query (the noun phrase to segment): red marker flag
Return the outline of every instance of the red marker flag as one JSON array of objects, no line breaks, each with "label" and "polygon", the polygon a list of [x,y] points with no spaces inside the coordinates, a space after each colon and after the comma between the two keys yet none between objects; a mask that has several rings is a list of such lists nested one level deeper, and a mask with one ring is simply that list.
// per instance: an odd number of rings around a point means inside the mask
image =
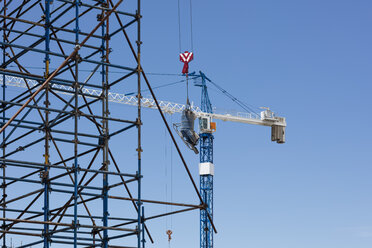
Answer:
[{"label": "red marker flag", "polygon": [[188,67],[189,69],[188,63],[192,61],[193,59],[193,53],[191,52],[185,51],[185,52],[180,54],[180,61],[184,63],[184,64],[182,72],[184,74],[188,74]]}]

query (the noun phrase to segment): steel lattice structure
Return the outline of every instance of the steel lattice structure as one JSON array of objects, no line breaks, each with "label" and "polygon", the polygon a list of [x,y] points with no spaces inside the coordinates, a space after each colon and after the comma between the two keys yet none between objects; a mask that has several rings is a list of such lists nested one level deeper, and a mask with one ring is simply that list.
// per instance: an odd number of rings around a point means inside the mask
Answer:
[{"label": "steel lattice structure", "polygon": [[[9,247],[9,238],[25,241],[20,247],[106,247],[145,247],[145,238],[153,241],[146,221],[167,215],[206,208],[162,112],[161,108],[141,67],[141,0],[127,1],[124,8],[123,0],[24,0],[20,1],[4,0],[0,7],[1,19],[0,24],[2,36],[1,44],[2,58],[0,71],[2,79],[1,118],[1,185],[2,196],[0,204],[1,218],[0,240],[3,248]],[[141,199],[141,166],[141,124],[141,77],[145,81],[153,97],[153,104],[157,106],[200,201],[200,204],[183,204]],[[136,110],[118,114],[110,111],[110,104],[115,97],[109,91],[123,86],[124,82],[136,89],[137,95],[131,101],[136,103]],[[109,146],[111,142],[130,131],[135,132],[136,140],[130,140],[137,155],[135,160],[123,162],[117,159],[122,148]],[[145,217],[143,204],[168,204],[181,207],[174,212]],[[6,87],[6,77],[22,78],[22,85],[16,93]],[[114,69],[123,72],[114,76],[109,72]],[[119,210],[112,206],[120,206]]]},{"label": "steel lattice structure", "polygon": [[[206,202],[207,208],[200,211],[200,248],[213,248],[214,243],[213,240],[213,231],[211,222],[208,218],[208,214],[213,217],[213,174],[207,174],[205,175],[200,175],[200,193],[205,204]],[[213,163],[213,141],[214,137],[212,133],[204,132],[200,133],[200,163]],[[213,113],[212,106],[208,93],[206,82],[206,78],[204,74],[200,71],[201,84],[199,85],[202,89],[201,98],[201,108],[203,112],[208,113]]]}]

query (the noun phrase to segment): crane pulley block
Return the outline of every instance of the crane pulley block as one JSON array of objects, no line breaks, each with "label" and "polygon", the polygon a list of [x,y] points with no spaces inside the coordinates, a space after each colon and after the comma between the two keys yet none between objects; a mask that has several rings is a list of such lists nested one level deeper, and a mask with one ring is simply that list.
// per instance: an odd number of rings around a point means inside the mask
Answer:
[{"label": "crane pulley block", "polygon": [[183,69],[182,70],[182,74],[186,74],[187,76],[189,67],[188,65],[190,61],[191,62],[193,59],[193,52],[191,52],[185,51],[185,52],[180,54],[180,61],[184,63]]}]

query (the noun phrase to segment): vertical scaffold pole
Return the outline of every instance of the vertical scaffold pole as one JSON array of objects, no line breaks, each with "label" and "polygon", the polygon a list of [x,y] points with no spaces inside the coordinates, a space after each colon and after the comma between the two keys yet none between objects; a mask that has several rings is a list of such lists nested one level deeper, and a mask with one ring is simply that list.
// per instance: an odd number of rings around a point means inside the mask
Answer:
[{"label": "vertical scaffold pole", "polygon": [[[49,167],[50,163],[49,154],[49,141],[50,139],[48,123],[49,123],[49,113],[47,109],[49,108],[49,85],[46,85],[45,90],[45,102],[44,102],[46,110],[45,111],[45,125],[44,129],[45,135],[45,145],[44,160],[45,160],[43,173],[41,175],[44,186],[44,221],[48,223],[50,215],[49,208],[49,195],[50,191],[49,178]],[[45,52],[46,50],[45,57],[45,78],[48,78],[49,74],[50,56],[49,57],[50,47],[50,5],[52,0],[45,0]],[[50,239],[49,235],[49,224],[45,223],[44,226],[44,248],[49,248]]]},{"label": "vertical scaffold pole", "polygon": [[[79,168],[78,161],[78,121],[79,115],[78,111],[79,105],[78,99],[79,83],[79,76],[78,78],[79,72],[79,54],[76,54],[75,59],[75,71],[74,94],[75,92],[74,101],[74,166],[74,222],[73,220],[74,226],[74,248],[77,248],[77,235],[78,225],[79,225],[77,216],[78,214],[78,204],[77,206],[78,200],[78,166]],[[75,0],[75,45],[79,45],[79,34],[80,30],[79,25],[79,14],[80,0]]]},{"label": "vertical scaffold pole", "polygon": [[142,149],[141,144],[141,127],[142,123],[141,118],[141,101],[142,97],[141,92],[141,48],[142,41],[141,40],[141,0],[137,0],[137,10],[136,14],[137,22],[137,42],[136,40],[137,46],[137,78],[138,80],[137,85],[137,89],[138,113],[137,120],[138,142],[137,152],[138,156],[138,169],[137,173],[138,187],[138,199],[137,203],[138,207],[138,221],[137,225],[138,237],[138,242],[137,246],[140,248],[141,246],[141,232],[144,230],[141,230],[142,215],[141,186],[142,171],[141,158]]},{"label": "vertical scaffold pole", "polygon": [[[102,54],[102,90],[103,94],[102,105],[102,113],[103,117],[108,117],[108,69],[109,58],[108,60],[109,52],[109,18],[102,25]],[[102,132],[103,140],[103,147],[102,151],[103,155],[103,163],[104,171],[108,171],[109,167],[108,140],[108,123],[107,119],[103,118],[102,120],[103,128]],[[106,227],[108,226],[108,218],[109,214],[108,209],[108,174],[103,174],[103,226]],[[104,228],[103,233],[103,248],[108,248],[108,230]],[[108,6],[108,0],[106,1],[102,0],[101,3],[103,7]],[[102,18],[105,14],[104,10],[102,12]]]},{"label": "vertical scaffold pole", "polygon": [[[2,200],[3,204],[2,205],[3,211],[2,216],[4,220],[2,223],[2,228],[4,232],[2,247],[6,248],[6,232],[5,234],[6,227],[5,223],[6,224],[5,220],[6,216],[6,178],[5,180],[6,174],[6,166],[4,162],[1,164],[3,180],[2,181]],[[2,95],[3,101],[6,101],[6,81],[5,74],[3,74],[2,77],[3,82],[2,83]],[[2,157],[4,158],[6,153],[5,140],[6,136],[5,131],[5,129],[2,135]],[[7,42],[6,41],[6,18],[4,18],[3,21],[3,43]],[[2,46],[3,58],[3,64],[5,65],[6,55],[6,46],[4,45]],[[6,16],[6,12],[7,8],[6,9],[7,2],[8,1],[4,0],[4,4],[3,15]],[[5,118],[6,114],[5,109],[2,114],[2,122],[5,123]],[[3,67],[4,70],[6,66]]]},{"label": "vertical scaffold pole", "polygon": [[142,248],[145,248],[145,241],[146,243],[145,236],[145,218],[144,207],[142,207],[142,228],[141,226],[142,232]]}]

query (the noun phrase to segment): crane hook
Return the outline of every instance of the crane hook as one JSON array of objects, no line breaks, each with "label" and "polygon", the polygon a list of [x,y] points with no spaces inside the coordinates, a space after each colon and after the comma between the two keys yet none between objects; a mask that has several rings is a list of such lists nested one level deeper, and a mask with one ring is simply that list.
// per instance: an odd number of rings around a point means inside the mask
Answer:
[{"label": "crane hook", "polygon": [[166,233],[168,236],[168,242],[170,242],[172,238],[171,237],[171,236],[173,232],[171,230],[167,230]]}]

